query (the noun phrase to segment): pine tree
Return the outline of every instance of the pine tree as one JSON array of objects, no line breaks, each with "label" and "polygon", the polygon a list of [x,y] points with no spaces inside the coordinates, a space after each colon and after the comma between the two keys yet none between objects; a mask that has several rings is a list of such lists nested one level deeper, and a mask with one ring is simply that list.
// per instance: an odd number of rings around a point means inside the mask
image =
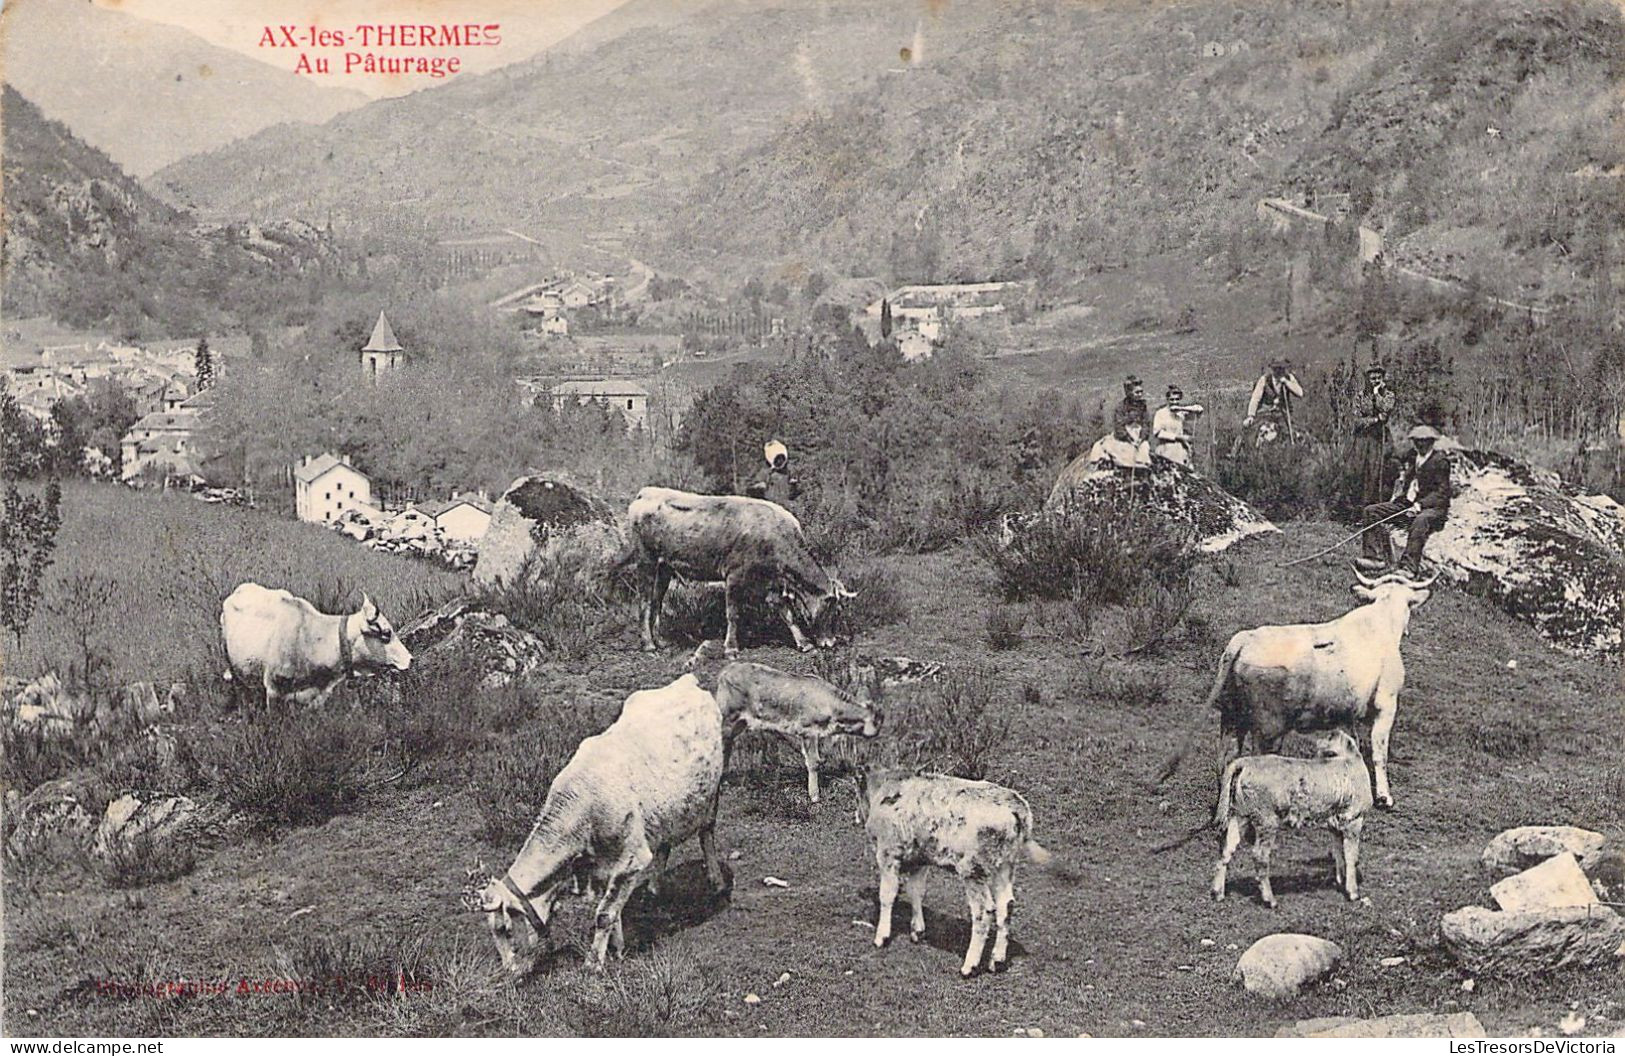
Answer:
[{"label": "pine tree", "polygon": [[197,381],[197,388],[200,392],[213,384],[214,378],[214,368],[212,354],[206,337],[200,337],[196,349],[194,358]]},{"label": "pine tree", "polygon": [[25,495],[14,485],[7,487],[3,508],[0,512],[0,624],[10,630],[18,647],[43,592],[44,573],[52,562],[57,530],[60,525],[60,487],[52,480],[43,497]]},{"label": "pine tree", "polygon": [[880,328],[882,340],[889,339],[893,330],[893,322],[891,308],[888,299],[883,298],[881,306],[880,323]]}]

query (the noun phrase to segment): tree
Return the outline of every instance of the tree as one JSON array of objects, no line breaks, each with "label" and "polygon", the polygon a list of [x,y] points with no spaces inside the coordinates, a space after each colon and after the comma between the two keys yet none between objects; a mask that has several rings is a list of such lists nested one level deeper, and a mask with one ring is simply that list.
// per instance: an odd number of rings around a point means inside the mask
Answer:
[{"label": "tree", "polygon": [[206,336],[198,339],[194,357],[195,369],[197,380],[197,388],[200,392],[214,384],[214,367],[212,354]]},{"label": "tree", "polygon": [[0,477],[10,480],[29,479],[42,474],[50,454],[43,426],[38,420],[23,410],[11,393],[0,391]]},{"label": "tree", "polygon": [[882,298],[880,321],[880,329],[882,340],[890,339],[893,329],[893,321],[891,309],[888,299]]},{"label": "tree", "polygon": [[47,488],[44,497],[25,495],[14,485],[8,486],[3,509],[0,513],[0,623],[10,630],[18,647],[28,624],[40,600],[44,573],[52,562],[56,536],[60,523],[60,488],[54,480]]}]

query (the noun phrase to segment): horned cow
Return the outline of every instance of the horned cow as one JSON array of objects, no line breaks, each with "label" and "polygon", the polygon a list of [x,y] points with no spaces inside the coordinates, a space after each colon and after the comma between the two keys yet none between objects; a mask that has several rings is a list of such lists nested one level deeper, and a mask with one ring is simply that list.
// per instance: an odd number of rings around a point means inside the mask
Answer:
[{"label": "horned cow", "polygon": [[873,943],[883,947],[891,935],[893,903],[904,880],[912,904],[911,939],[918,941],[925,931],[922,898],[925,866],[948,868],[962,880],[972,920],[971,938],[960,973],[969,978],[981,964],[990,927],[995,933],[990,968],[1000,970],[1007,960],[1009,915],[1013,901],[1016,866],[1023,860],[1043,865],[1052,856],[1034,840],[1031,811],[1025,799],[1013,790],[985,781],[972,781],[944,775],[918,775],[905,771],[860,771],[856,815],[873,843],[879,874],[879,915]]},{"label": "horned cow", "polygon": [[323,614],[307,601],[284,591],[245,581],[223,601],[220,622],[229,668],[227,676],[234,680],[257,679],[264,687],[268,704],[287,699],[299,704],[322,704],[351,672],[405,671],[411,664],[411,654],[395,635],[392,626],[366,594],[359,612],[343,615]]}]

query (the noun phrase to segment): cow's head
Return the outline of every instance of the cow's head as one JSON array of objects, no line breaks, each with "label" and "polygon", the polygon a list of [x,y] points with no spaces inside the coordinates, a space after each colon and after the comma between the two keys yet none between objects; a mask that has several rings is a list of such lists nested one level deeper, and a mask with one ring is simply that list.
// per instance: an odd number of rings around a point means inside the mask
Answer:
[{"label": "cow's head", "polygon": [[835,646],[839,607],[843,601],[856,597],[856,593],[847,589],[838,578],[831,577],[827,586],[820,589],[789,581],[782,582],[780,589],[784,610],[798,648],[805,650],[815,645],[823,650]]},{"label": "cow's head", "polygon": [[546,933],[553,902],[551,897],[525,899],[503,879],[493,877],[481,867],[469,870],[462,894],[462,902],[466,909],[483,913],[505,969],[517,979],[532,972],[546,949]]},{"label": "cow's head", "polygon": [[872,668],[865,670],[859,665],[858,658],[854,653],[848,664],[847,688],[838,697],[834,707],[831,732],[871,738],[877,735],[881,721],[879,678]]},{"label": "cow's head", "polygon": [[362,608],[348,623],[348,630],[352,637],[350,643],[356,666],[381,671],[404,671],[409,668],[412,656],[395,634],[393,626],[365,593]]},{"label": "cow's head", "polygon": [[1359,746],[1353,735],[1345,728],[1335,728],[1317,737],[1317,758],[1326,759],[1349,758],[1349,757],[1360,758]]},{"label": "cow's head", "polygon": [[1351,592],[1367,601],[1378,602],[1394,599],[1401,600],[1407,608],[1414,608],[1428,600],[1431,594],[1430,587],[1438,577],[1437,573],[1425,580],[1417,581],[1399,572],[1390,572],[1373,579],[1354,569],[1358,582],[1351,587]]}]

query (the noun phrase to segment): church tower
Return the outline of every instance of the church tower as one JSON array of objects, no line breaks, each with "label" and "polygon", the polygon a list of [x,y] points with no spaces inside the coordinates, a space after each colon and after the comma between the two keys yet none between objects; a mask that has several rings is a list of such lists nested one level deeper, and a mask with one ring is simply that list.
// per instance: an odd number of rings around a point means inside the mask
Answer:
[{"label": "church tower", "polygon": [[397,340],[385,314],[381,311],[367,344],[360,350],[360,364],[364,376],[375,383],[381,374],[398,368],[404,364],[404,350]]}]

